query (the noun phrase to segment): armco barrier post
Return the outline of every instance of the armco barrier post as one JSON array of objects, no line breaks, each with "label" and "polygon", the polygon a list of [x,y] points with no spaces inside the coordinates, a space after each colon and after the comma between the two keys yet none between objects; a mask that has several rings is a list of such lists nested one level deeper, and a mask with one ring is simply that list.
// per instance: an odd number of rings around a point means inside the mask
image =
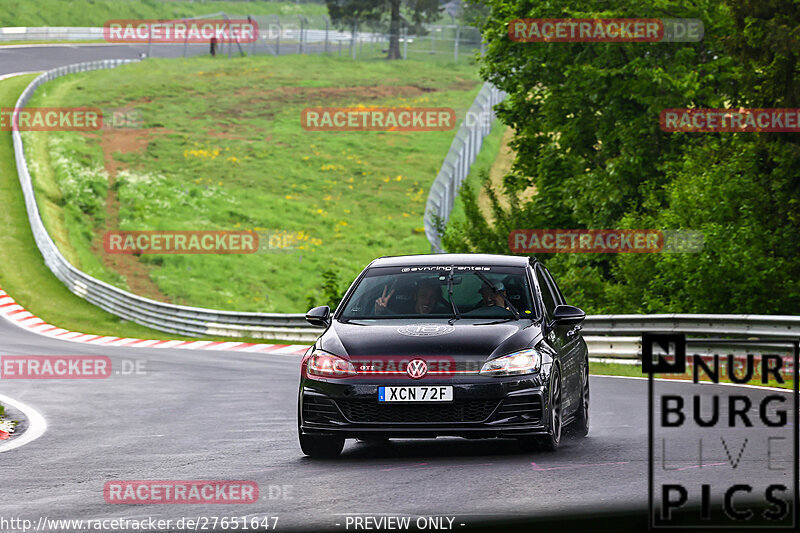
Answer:
[{"label": "armco barrier post", "polygon": [[355,23],[354,23],[352,28],[351,39],[351,57],[354,61],[356,58],[356,43],[357,27]]},{"label": "armco barrier post", "polygon": [[278,30],[276,34],[276,56],[280,56],[280,41],[282,30],[280,19],[276,14],[276,25]]},{"label": "armco barrier post", "polygon": [[457,24],[456,26],[455,32],[454,51],[454,62],[456,63],[458,62],[459,52],[459,46],[460,28]]},{"label": "armco barrier post", "polygon": [[299,50],[299,54],[304,54],[304,43],[305,17],[301,15],[299,16],[300,28]]}]

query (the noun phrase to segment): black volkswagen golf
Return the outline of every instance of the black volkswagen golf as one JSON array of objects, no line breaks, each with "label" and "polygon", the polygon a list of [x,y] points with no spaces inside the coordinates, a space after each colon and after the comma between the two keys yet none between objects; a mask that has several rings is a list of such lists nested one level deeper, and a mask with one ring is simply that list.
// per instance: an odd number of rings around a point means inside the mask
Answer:
[{"label": "black volkswagen golf", "polygon": [[547,269],[532,257],[472,254],[437,254],[378,258],[367,266],[350,287],[332,317],[328,305],[311,309],[305,317],[310,323],[328,328],[302,359],[298,406],[298,425],[301,450],[311,457],[334,457],[342,451],[345,439],[382,440],[393,438],[455,436],[470,438],[502,437],[519,439],[524,448],[557,449],[565,430],[584,437],[589,429],[589,384],[588,351],[580,331],[585,314],[581,309],[568,305]]}]

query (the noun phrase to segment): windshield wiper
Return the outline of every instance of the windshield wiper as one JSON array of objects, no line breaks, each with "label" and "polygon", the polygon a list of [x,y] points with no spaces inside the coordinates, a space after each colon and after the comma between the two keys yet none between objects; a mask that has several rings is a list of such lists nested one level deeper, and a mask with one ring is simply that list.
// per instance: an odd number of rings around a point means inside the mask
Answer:
[{"label": "windshield wiper", "polygon": [[454,265],[451,265],[451,269],[447,278],[449,299],[450,301],[454,316],[447,322],[452,326],[453,321],[461,319],[460,313],[453,299],[453,288],[454,274],[453,276],[454,269]]},{"label": "windshield wiper", "polygon": [[486,277],[482,272],[475,271],[475,273],[495,294],[499,294],[503,299],[508,309],[513,313],[514,317],[518,320],[520,319],[520,315],[518,311],[509,300],[506,295],[496,288],[494,286]]}]

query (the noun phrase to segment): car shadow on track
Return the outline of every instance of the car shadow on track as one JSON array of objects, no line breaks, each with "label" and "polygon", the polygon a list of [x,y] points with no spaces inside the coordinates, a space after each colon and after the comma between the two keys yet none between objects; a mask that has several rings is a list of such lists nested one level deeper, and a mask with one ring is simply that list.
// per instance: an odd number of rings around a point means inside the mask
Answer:
[{"label": "car shadow on track", "polygon": [[394,439],[387,442],[365,442],[348,440],[341,455],[332,461],[340,463],[351,461],[362,463],[364,459],[407,459],[430,460],[462,458],[483,458],[510,457],[527,458],[536,456],[541,458],[558,456],[580,447],[581,443],[567,438],[563,440],[559,451],[553,452],[537,449],[523,450],[515,439],[482,439],[438,438],[436,439]]}]

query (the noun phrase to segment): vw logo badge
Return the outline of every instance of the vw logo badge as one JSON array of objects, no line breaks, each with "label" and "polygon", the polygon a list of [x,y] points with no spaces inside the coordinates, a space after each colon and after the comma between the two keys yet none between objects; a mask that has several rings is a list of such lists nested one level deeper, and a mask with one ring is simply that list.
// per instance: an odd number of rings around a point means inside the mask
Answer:
[{"label": "vw logo badge", "polygon": [[407,368],[407,372],[410,377],[414,379],[419,379],[425,376],[428,370],[427,364],[424,360],[420,359],[414,359],[409,362]]}]

